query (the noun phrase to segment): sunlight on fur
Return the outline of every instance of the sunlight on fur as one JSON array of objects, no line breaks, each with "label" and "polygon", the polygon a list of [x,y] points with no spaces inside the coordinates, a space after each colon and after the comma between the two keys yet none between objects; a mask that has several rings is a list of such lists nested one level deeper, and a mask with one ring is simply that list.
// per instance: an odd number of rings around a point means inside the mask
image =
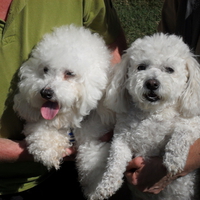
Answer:
[{"label": "sunlight on fur", "polygon": [[26,120],[26,124],[23,131],[26,137],[29,152],[34,156],[35,161],[41,162],[50,169],[54,167],[58,169],[63,158],[66,154],[66,149],[72,145],[69,140],[68,134],[71,130],[81,126],[81,122],[91,111],[97,107],[98,101],[102,98],[108,79],[108,73],[111,57],[110,53],[105,44],[103,39],[97,34],[93,34],[88,30],[82,27],[76,27],[72,25],[70,26],[64,26],[54,29],[52,33],[46,34],[33,50],[30,57],[22,66],[19,73],[20,81],[18,85],[19,89],[19,93],[14,97],[14,108],[20,117]]},{"label": "sunlight on fur", "polygon": [[[86,150],[92,154],[85,154],[85,160],[89,160],[93,156],[99,161],[97,166],[95,162],[91,162],[89,167],[85,161],[82,167],[82,172],[88,175],[83,177],[82,182],[84,186],[86,196],[91,200],[100,200],[107,199],[115,193],[121,186],[123,182],[123,174],[129,161],[135,156],[141,156],[146,159],[152,156],[163,156],[163,162],[169,173],[174,174],[184,169],[190,145],[200,137],[200,70],[199,65],[190,51],[187,45],[178,37],[174,35],[155,34],[152,36],[147,36],[141,39],[137,39],[125,53],[122,58],[121,63],[114,67],[106,92],[104,105],[116,112],[116,124],[114,130],[114,136],[111,145],[107,142],[107,146],[98,146],[90,145],[91,149]],[[197,179],[196,171],[189,174],[174,181],[160,193],[156,195],[144,193],[138,191],[132,187],[132,193],[137,199],[150,200],[180,200],[199,199],[195,186]]]}]

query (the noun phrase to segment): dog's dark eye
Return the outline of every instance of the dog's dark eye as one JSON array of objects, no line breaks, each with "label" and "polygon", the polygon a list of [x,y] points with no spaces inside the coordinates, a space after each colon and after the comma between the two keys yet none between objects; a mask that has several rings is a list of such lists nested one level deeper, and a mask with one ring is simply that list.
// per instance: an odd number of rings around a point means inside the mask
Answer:
[{"label": "dog's dark eye", "polygon": [[146,64],[140,64],[137,69],[139,70],[137,71],[146,70],[147,66]]},{"label": "dog's dark eye", "polygon": [[174,73],[174,69],[170,67],[165,67],[165,70],[166,72],[171,74]]},{"label": "dog's dark eye", "polygon": [[48,67],[44,67],[43,70],[45,74],[49,71]]},{"label": "dog's dark eye", "polygon": [[75,76],[75,73],[71,71],[67,71],[69,70],[65,71],[64,75],[66,79],[67,78],[70,77]]}]

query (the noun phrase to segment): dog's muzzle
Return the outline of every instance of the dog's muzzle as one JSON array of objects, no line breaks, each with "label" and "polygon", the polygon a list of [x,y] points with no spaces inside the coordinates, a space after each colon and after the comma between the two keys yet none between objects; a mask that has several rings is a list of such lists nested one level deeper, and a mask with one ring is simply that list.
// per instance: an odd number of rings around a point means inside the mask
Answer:
[{"label": "dog's muzzle", "polygon": [[154,79],[150,79],[146,81],[144,85],[148,90],[148,92],[144,94],[144,96],[147,100],[151,102],[155,102],[160,100],[160,98],[155,92],[158,88],[159,90],[160,84],[160,82],[158,80]]}]

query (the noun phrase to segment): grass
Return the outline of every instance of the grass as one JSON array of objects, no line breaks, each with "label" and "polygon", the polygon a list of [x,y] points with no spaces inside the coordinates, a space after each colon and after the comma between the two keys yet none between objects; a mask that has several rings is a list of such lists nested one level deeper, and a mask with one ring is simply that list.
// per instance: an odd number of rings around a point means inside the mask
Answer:
[{"label": "grass", "polygon": [[113,3],[115,8],[117,12],[123,28],[125,32],[127,39],[127,41],[129,45],[139,37],[143,37],[145,35],[150,35],[156,32],[157,31],[157,27],[161,18],[161,12],[164,0],[113,0]]}]

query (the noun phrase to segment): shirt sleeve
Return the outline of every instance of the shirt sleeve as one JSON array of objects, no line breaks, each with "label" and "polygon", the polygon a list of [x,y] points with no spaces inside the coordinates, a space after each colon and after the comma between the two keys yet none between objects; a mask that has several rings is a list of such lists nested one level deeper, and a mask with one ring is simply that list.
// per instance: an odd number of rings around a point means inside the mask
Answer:
[{"label": "shirt sleeve", "polygon": [[113,43],[120,33],[121,26],[117,15],[115,10],[112,4],[111,0],[85,0],[84,3],[83,10],[84,8],[83,14],[84,18],[83,25],[88,28],[93,32],[100,34],[104,39],[107,45]]}]

